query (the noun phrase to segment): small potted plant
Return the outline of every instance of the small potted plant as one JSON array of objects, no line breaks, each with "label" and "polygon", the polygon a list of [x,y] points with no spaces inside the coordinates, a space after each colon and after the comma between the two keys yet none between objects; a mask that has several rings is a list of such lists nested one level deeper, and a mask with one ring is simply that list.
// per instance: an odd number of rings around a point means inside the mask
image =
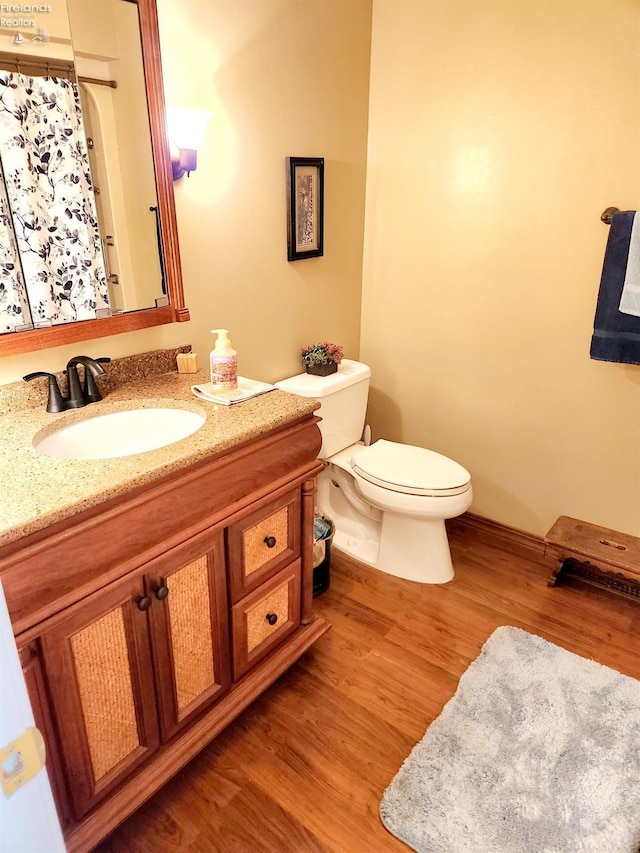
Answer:
[{"label": "small potted plant", "polygon": [[326,376],[336,372],[343,356],[343,347],[334,343],[324,342],[322,343],[317,343],[301,349],[301,358],[307,373],[322,376]]}]

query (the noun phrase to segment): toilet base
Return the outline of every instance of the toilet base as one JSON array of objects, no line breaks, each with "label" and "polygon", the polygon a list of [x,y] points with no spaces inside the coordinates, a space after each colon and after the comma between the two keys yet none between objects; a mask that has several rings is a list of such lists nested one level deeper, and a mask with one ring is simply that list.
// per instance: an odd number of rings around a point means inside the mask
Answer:
[{"label": "toilet base", "polygon": [[426,518],[417,518],[386,511],[383,517],[380,545],[376,565],[380,570],[398,577],[423,583],[440,584],[451,581],[454,577],[454,573],[444,519]]},{"label": "toilet base", "polygon": [[438,518],[420,518],[402,515],[389,511],[379,512],[380,520],[363,515],[349,501],[343,482],[341,487],[335,478],[335,471],[327,469],[319,475],[316,502],[318,510],[326,514],[334,521],[336,528],[332,548],[388,574],[417,582],[434,584],[445,583],[453,579],[454,574],[444,519]]},{"label": "toilet base", "polygon": [[386,529],[393,528],[392,535],[381,542],[377,539],[367,536],[365,532],[340,530],[340,520],[338,518],[333,548],[359,561],[388,574],[405,579],[427,584],[442,584],[453,580],[454,574],[445,523],[439,520],[421,521],[419,531],[407,529],[415,519],[399,516],[392,518],[385,514]]}]

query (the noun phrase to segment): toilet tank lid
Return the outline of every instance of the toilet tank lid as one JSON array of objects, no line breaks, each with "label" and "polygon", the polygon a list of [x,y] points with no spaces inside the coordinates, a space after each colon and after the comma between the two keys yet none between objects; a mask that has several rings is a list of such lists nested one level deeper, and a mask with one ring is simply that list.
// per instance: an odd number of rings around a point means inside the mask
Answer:
[{"label": "toilet tank lid", "polygon": [[353,360],[343,359],[339,365],[336,373],[324,377],[303,373],[274,383],[276,388],[305,397],[319,399],[354,384],[370,378],[371,374],[370,368],[366,365]]}]

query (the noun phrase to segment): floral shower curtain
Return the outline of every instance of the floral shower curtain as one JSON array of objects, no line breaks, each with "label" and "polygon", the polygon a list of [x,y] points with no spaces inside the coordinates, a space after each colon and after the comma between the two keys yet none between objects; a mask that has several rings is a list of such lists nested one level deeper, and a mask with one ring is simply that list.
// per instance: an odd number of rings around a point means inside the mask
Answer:
[{"label": "floral shower curtain", "polygon": [[34,326],[52,325],[110,315],[104,260],[98,227],[77,85],[63,78],[49,77],[32,77],[0,70],[0,155],[18,253]]},{"label": "floral shower curtain", "polygon": [[4,184],[0,179],[0,333],[12,332],[22,328],[32,328],[26,289],[18,257],[8,200]]}]

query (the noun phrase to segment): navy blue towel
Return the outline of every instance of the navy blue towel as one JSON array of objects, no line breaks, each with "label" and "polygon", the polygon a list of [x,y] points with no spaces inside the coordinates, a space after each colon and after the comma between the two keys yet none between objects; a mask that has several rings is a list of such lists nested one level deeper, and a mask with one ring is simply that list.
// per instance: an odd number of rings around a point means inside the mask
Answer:
[{"label": "navy blue towel", "polygon": [[596,309],[590,355],[591,359],[632,364],[640,364],[640,318],[618,311],[625,278],[631,234],[635,211],[621,211],[613,214],[606,248]]}]

